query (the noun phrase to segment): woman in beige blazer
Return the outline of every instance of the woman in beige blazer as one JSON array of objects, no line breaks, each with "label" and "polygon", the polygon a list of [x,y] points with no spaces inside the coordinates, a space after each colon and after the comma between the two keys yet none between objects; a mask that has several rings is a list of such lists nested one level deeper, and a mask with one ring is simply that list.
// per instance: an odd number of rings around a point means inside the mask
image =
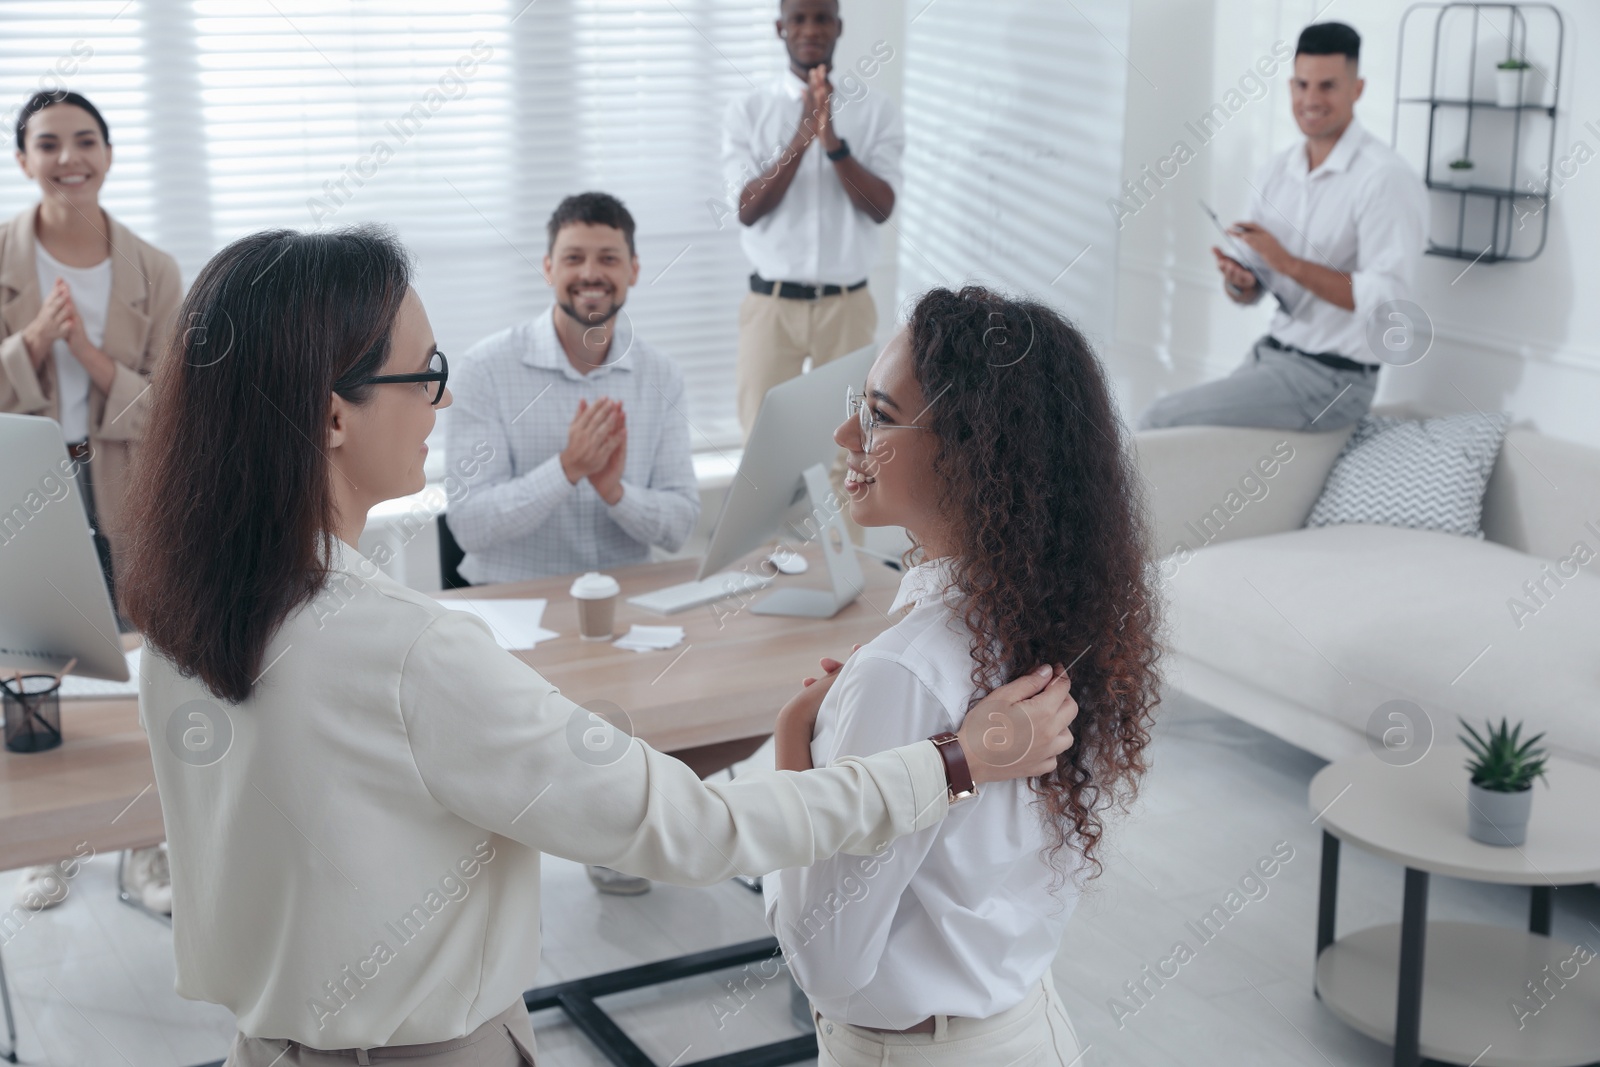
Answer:
[{"label": "woman in beige blazer", "polygon": [[[113,566],[121,557],[121,521],[127,471],[133,448],[144,432],[151,368],[170,342],[183,290],[176,261],[131,232],[99,206],[100,191],[113,159],[106,122],[90,102],[74,92],[40,93],[31,98],[20,112],[16,132],[18,165],[40,187],[41,199],[0,228],[0,411],[50,417],[61,423],[75,458],[87,459],[93,524],[108,542]],[[69,279],[91,278],[109,262],[109,295],[102,306],[89,307]],[[48,291],[41,291],[40,248],[47,266],[65,267]],[[64,396],[63,386],[82,385],[87,376],[87,413],[82,418],[82,394]],[[70,372],[70,382],[61,381],[62,368]]]},{"label": "woman in beige blazer", "polygon": [[[113,157],[108,128],[95,106],[74,92],[40,92],[27,100],[16,125],[17,164],[40,187],[41,199],[0,228],[0,412],[45,416],[60,422],[69,450],[83,473],[81,488],[114,599],[116,565],[124,557],[121,524],[128,468],[134,446],[144,432],[151,368],[170,342],[182,288],[177,263],[113,219],[99,205],[99,194]],[[134,851],[126,872],[127,888],[150,910],[170,912],[171,891],[164,850],[152,848]],[[68,883],[59,864],[30,868],[17,888],[17,904],[36,911],[64,901]]]}]

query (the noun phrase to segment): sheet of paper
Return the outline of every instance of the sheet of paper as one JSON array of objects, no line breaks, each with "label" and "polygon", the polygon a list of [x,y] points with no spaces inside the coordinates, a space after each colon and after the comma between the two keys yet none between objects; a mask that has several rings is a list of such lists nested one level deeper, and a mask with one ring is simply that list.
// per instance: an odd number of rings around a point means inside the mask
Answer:
[{"label": "sheet of paper", "polygon": [[634,624],[628,632],[614,642],[616,647],[641,652],[673,648],[684,640],[685,632],[681,626],[643,626]]},{"label": "sheet of paper", "polygon": [[503,599],[449,598],[440,600],[447,608],[476,615],[490,627],[500,647],[509,650],[524,650],[536,647],[539,642],[561,636],[556,632],[542,627],[541,620],[548,601],[543,598],[507,598]]}]

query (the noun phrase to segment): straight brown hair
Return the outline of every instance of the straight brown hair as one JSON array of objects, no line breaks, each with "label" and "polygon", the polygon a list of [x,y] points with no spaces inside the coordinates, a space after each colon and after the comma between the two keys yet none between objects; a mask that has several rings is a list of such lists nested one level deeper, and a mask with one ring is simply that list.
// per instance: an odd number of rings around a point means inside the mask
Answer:
[{"label": "straight brown hair", "polygon": [[173,348],[157,367],[147,426],[131,468],[126,531],[130,550],[121,587],[125,612],[149,646],[220,698],[236,703],[248,699],[261,672],[265,649],[286,617],[317,595],[327,578],[334,538],[335,509],[325,445],[330,401],[334,392],[359,405],[371,397],[371,386],[335,389],[335,383],[378,373],[388,356],[390,332],[411,280],[411,258],[393,235],[379,227],[351,227],[323,233],[268,230],[235,241],[206,263],[182,306]]}]

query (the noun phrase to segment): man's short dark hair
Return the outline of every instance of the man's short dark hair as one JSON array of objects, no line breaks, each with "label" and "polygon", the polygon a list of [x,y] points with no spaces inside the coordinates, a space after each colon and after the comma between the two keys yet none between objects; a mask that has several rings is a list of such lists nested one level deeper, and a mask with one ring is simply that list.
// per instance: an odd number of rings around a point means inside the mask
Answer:
[{"label": "man's short dark hair", "polygon": [[560,229],[571,224],[586,224],[607,226],[621,230],[626,239],[630,255],[636,255],[634,242],[635,224],[634,219],[621,201],[609,194],[601,192],[586,192],[566,197],[557,207],[548,222],[549,251],[552,252]]},{"label": "man's short dark hair", "polygon": [[100,112],[88,99],[77,93],[65,90],[35,92],[21,108],[16,121],[15,136],[18,151],[25,151],[25,133],[28,120],[39,111],[57,104],[69,104],[82,108],[95,120],[99,127],[104,141],[107,145],[111,143],[107,124]]},{"label": "man's short dark hair", "polygon": [[1322,55],[1345,55],[1351,62],[1359,62],[1361,36],[1351,27],[1343,23],[1330,21],[1309,25],[1302,32],[1298,40],[1295,54]]}]

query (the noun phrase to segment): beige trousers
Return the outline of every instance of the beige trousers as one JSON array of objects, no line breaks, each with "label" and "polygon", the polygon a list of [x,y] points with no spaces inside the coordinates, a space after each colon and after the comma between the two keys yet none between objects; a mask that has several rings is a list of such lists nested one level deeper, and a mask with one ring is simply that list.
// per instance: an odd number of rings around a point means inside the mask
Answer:
[{"label": "beige trousers", "polygon": [[352,1064],[404,1063],[404,1067],[531,1067],[535,1064],[533,1031],[528,1013],[520,1000],[464,1037],[435,1043],[362,1049],[320,1050],[282,1039],[248,1038],[239,1033],[223,1067],[341,1067]]},{"label": "beige trousers", "polygon": [[1038,1067],[1074,1067],[1081,1059],[1083,1051],[1048,971],[1021,1004],[984,1020],[934,1015],[935,1031],[927,1034],[883,1034],[816,1016],[819,1052],[818,1067]]},{"label": "beige trousers", "polygon": [[[746,293],[740,309],[736,378],[737,410],[744,433],[748,437],[768,389],[798,376],[808,356],[814,368],[873,343],[878,317],[869,286],[857,290],[811,300],[785,299],[775,294]],[[830,481],[854,541],[862,541],[861,529],[850,519],[844,486],[845,460],[841,450],[830,472]],[[843,422],[844,410],[841,394],[838,418]]]}]

